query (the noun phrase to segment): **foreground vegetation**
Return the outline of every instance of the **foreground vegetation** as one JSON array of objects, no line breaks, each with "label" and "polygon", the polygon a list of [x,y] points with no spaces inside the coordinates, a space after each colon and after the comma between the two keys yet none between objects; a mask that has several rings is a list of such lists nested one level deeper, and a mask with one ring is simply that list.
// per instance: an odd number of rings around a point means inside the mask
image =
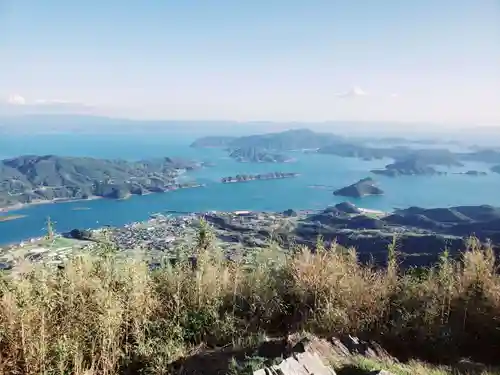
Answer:
[{"label": "foreground vegetation", "polygon": [[450,364],[464,356],[483,362],[496,360],[500,344],[500,277],[496,272],[494,255],[490,246],[483,246],[473,239],[468,242],[460,262],[455,262],[444,252],[438,265],[431,269],[403,271],[397,268],[396,246],[390,246],[387,267],[382,269],[359,264],[354,250],[345,250],[338,246],[326,250],[319,240],[313,255],[309,249],[298,249],[285,255],[275,244],[238,262],[226,261],[208,232],[202,228],[196,249],[198,258],[196,270],[189,262],[178,262],[177,266],[168,264],[152,273],[142,259],[120,259],[111,245],[103,245],[99,253],[72,259],[64,269],[58,270],[41,265],[22,275],[4,276],[0,283],[0,374],[114,374],[133,373],[156,374],[177,373],[171,364],[180,358],[200,350],[227,345],[248,346],[270,335],[282,336],[298,331],[307,331],[322,337],[347,333],[377,340],[402,358],[418,357]]}]

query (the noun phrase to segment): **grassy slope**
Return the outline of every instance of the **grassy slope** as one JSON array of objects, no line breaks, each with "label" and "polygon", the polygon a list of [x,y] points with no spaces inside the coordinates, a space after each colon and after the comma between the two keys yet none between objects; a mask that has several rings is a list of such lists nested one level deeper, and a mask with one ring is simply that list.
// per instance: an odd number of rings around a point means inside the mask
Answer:
[{"label": "grassy slope", "polygon": [[[170,364],[191,353],[213,347],[233,344],[245,346],[269,334],[281,335],[301,330],[324,336],[346,333],[378,339],[390,349],[399,349],[399,354],[451,362],[465,355],[480,360],[495,359],[500,341],[500,278],[495,271],[492,251],[471,241],[460,265],[452,263],[445,255],[438,266],[426,273],[401,274],[392,255],[387,270],[377,270],[358,264],[355,252],[336,248],[326,251],[318,241],[317,255],[299,248],[295,255],[286,255],[272,245],[247,262],[228,263],[213,243],[209,231],[200,235],[196,250],[199,254],[198,269],[193,272],[187,264],[176,268],[166,267],[151,274],[146,263],[135,259],[122,260],[116,257],[109,246],[103,246],[101,254],[75,258],[60,272],[41,265],[30,273],[13,278],[5,277],[0,281],[0,374],[109,374],[132,373],[139,369],[146,374],[178,373]],[[415,373],[441,374],[436,370]],[[362,361],[355,366],[365,366]]]}]

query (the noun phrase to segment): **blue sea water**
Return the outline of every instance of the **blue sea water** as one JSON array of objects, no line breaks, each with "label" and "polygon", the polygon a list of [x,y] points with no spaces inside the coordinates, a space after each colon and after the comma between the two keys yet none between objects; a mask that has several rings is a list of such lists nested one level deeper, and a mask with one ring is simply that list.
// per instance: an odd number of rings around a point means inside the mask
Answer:
[{"label": "blue sea water", "polygon": [[[120,158],[132,160],[165,156],[181,157],[212,162],[215,166],[187,174],[184,178],[193,179],[207,184],[205,188],[181,190],[160,194],[155,194],[118,201],[104,199],[89,201],[38,205],[25,208],[8,214],[21,214],[27,216],[17,220],[0,222],[0,245],[42,235],[46,218],[50,216],[59,232],[77,228],[93,228],[105,225],[117,226],[136,221],[147,220],[150,214],[167,210],[195,212],[213,210],[238,210],[243,209],[277,211],[288,209],[319,209],[346,200],[332,195],[332,191],[370,175],[369,170],[382,167],[391,160],[365,161],[328,155],[293,153],[298,160],[294,163],[277,165],[265,164],[238,163],[230,159],[222,149],[193,149],[188,146],[195,137],[178,135],[80,135],[58,134],[54,135],[3,135],[0,139],[0,159],[25,154],[53,154],[71,156],[89,156],[105,158]],[[350,201],[362,207],[383,210],[412,206],[435,207],[487,204],[500,206],[500,175],[492,174],[482,177],[450,174],[446,176],[424,177],[413,176],[394,179],[376,175],[377,181],[386,194],[380,197],[371,197]],[[282,180],[260,181],[236,184],[219,184],[220,177],[276,171],[301,173],[300,177]],[[484,164],[471,164],[453,171],[473,169],[488,171],[488,166]],[[324,185],[330,188],[313,188],[312,185]]]}]

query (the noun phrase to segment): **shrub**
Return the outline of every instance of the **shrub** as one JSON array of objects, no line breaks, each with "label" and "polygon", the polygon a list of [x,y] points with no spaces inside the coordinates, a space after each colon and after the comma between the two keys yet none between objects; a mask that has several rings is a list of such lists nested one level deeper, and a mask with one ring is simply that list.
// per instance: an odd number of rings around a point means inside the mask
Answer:
[{"label": "shrub", "polygon": [[464,355],[486,361],[496,359],[500,343],[500,278],[497,273],[492,249],[473,240],[469,242],[460,262],[451,260],[445,252],[436,266],[424,272],[404,272],[398,268],[394,253],[389,269],[379,269],[359,263],[354,249],[345,250],[335,245],[326,250],[319,240],[315,253],[303,247],[287,253],[274,244],[252,256],[236,262],[227,260],[207,233],[199,238],[197,268],[193,269],[188,262],[180,261],[174,266],[167,262],[161,269],[151,272],[146,261],[118,257],[116,252],[106,250],[71,259],[61,271],[39,264],[25,274],[5,276],[0,284],[0,374],[115,374],[140,368],[143,373],[168,373],[170,363],[198,348],[232,344],[273,333],[283,335],[302,329],[325,336],[347,333],[377,339],[403,354],[450,361]]}]

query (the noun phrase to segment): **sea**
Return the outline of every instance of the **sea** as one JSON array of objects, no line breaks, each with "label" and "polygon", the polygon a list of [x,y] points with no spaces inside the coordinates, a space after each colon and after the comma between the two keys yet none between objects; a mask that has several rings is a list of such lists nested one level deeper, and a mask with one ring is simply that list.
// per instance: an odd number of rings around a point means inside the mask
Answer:
[{"label": "sea", "polygon": [[[303,210],[317,210],[348,200],[362,208],[386,211],[412,206],[439,207],[486,204],[500,206],[500,175],[491,173],[486,176],[466,176],[452,173],[471,169],[488,171],[489,166],[481,163],[470,163],[463,167],[450,169],[447,176],[412,176],[395,178],[373,176],[385,192],[383,196],[349,199],[333,196],[333,191],[371,175],[370,170],[383,167],[392,160],[366,161],[354,158],[342,158],[331,155],[297,152],[290,153],[297,161],[285,164],[267,164],[239,163],[229,158],[223,149],[196,149],[188,146],[198,137],[194,134],[119,134],[101,135],[83,134],[50,134],[40,135],[18,134],[3,134],[0,138],[0,159],[28,154],[46,155],[81,156],[135,160],[168,156],[211,162],[213,166],[185,174],[183,178],[187,181],[196,181],[206,184],[205,187],[132,197],[125,200],[113,200],[103,199],[84,201],[36,205],[0,215],[26,215],[21,218],[9,221],[0,222],[0,246],[44,235],[46,218],[51,217],[57,231],[64,232],[76,228],[95,228],[107,225],[120,226],[134,222],[147,220],[152,213],[164,213],[168,211],[193,212],[246,210],[281,211],[288,209]],[[219,183],[222,177],[240,174],[253,174],[274,171],[300,173],[298,178],[229,184]]]}]

